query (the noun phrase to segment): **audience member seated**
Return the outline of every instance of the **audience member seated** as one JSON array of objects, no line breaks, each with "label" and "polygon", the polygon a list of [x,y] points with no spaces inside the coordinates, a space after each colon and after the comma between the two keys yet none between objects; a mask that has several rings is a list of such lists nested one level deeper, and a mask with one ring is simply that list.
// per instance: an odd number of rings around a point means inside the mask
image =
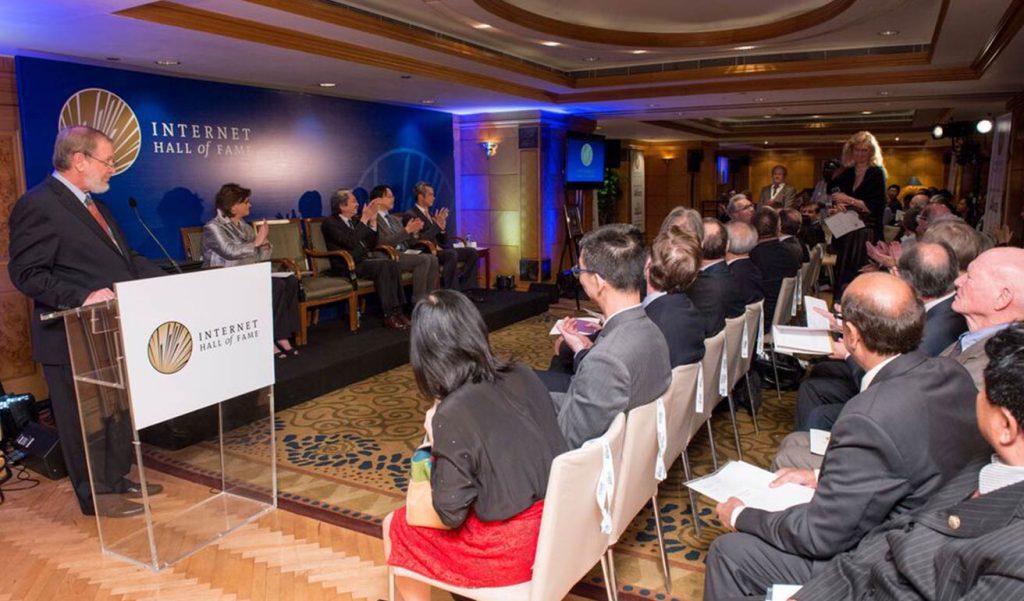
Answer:
[{"label": "audience member seated", "polygon": [[[401,275],[399,263],[388,258],[374,256],[373,251],[378,243],[378,229],[379,199],[368,201],[359,218],[355,217],[359,209],[358,201],[350,189],[339,189],[333,193],[330,200],[331,216],[322,221],[322,231],[327,250],[343,250],[350,253],[355,263],[357,277],[372,280],[383,311],[385,327],[407,331],[410,323],[403,313],[402,305],[406,302],[400,279]],[[332,271],[342,276],[348,275],[348,265],[339,257],[330,257]]]},{"label": "audience member seated", "polygon": [[848,403],[835,425],[819,477],[810,469],[780,469],[775,485],[791,482],[816,488],[811,502],[775,512],[744,507],[740,499],[731,498],[715,507],[721,523],[738,531],[718,538],[711,546],[706,563],[704,599],[723,599],[764,594],[773,583],[798,583],[810,580],[816,565],[856,546],[862,537],[883,522],[923,506],[950,477],[987,449],[975,425],[974,406],[965,401],[976,394],[969,376],[962,367],[949,359],[931,358],[915,350],[924,326],[924,306],[904,281],[887,274],[873,273],[860,276],[851,283],[842,300],[844,311],[844,340],[860,366],[866,370],[860,393]]},{"label": "audience member seated", "polygon": [[717,219],[707,218],[703,220],[704,237],[702,243],[702,259],[700,273],[692,285],[688,288],[687,293],[706,320],[705,337],[713,336],[724,328],[726,318],[737,317],[745,313],[745,297],[725,259],[729,241],[726,229]]},{"label": "audience member seated", "polygon": [[[204,225],[202,239],[203,268],[226,267],[251,264],[271,259],[272,247],[267,239],[269,228],[265,221],[260,223],[255,231],[244,219],[251,212],[251,190],[234,183],[222,185],[215,198],[216,216]],[[299,286],[296,277],[275,278],[271,279],[274,336],[277,358],[284,358],[297,352],[289,340],[299,328],[298,296]]]},{"label": "audience member seated", "polygon": [[777,212],[769,207],[761,207],[755,213],[752,223],[758,234],[758,243],[750,253],[750,258],[761,272],[765,299],[765,328],[770,328],[778,298],[782,281],[785,277],[795,277],[800,268],[800,261],[779,240],[779,218]]},{"label": "audience member seated", "polygon": [[593,342],[577,329],[575,320],[566,319],[559,333],[575,355],[575,374],[570,381],[567,392],[551,392],[560,427],[570,448],[578,448],[586,441],[602,434],[619,413],[653,401],[666,391],[672,378],[668,347],[662,334],[646,315],[641,305],[640,290],[644,283],[643,273],[646,260],[642,233],[633,226],[612,224],[591,231],[582,238],[577,273],[584,290],[604,317],[604,327]]},{"label": "audience member seated", "polygon": [[686,207],[678,206],[672,209],[663,221],[659,229],[659,233],[665,233],[672,225],[680,227],[683,231],[695,236],[698,240],[702,241],[704,236],[702,217],[698,211]]},{"label": "audience member seated", "polygon": [[[921,298],[926,310],[923,338],[917,349],[931,357],[937,356],[967,329],[963,316],[953,310],[954,284],[958,275],[956,259],[949,245],[921,242],[900,257],[899,274]],[[830,430],[845,403],[857,394],[864,371],[857,366],[851,356],[842,361],[827,361],[819,363],[812,369],[810,375],[801,385],[797,395],[796,430],[801,431],[812,429]]]},{"label": "audience member seated", "polygon": [[957,259],[959,272],[964,274],[970,264],[983,252],[988,249],[985,239],[978,231],[959,219],[951,217],[936,219],[929,225],[928,230],[919,240],[923,242],[943,242],[948,244],[954,252]]},{"label": "audience member seated", "polygon": [[642,303],[648,317],[662,333],[668,346],[671,368],[700,361],[704,355],[704,319],[685,291],[697,277],[701,261],[701,246],[697,238],[677,227],[671,227],[667,232],[659,234],[653,241],[645,270],[647,294]]},{"label": "audience member seated", "polygon": [[728,241],[726,259],[744,303],[749,304],[763,300],[764,296],[761,271],[748,256],[757,243],[757,234],[753,227],[747,223],[736,221],[730,221],[726,226]]},{"label": "audience member seated", "polygon": [[800,229],[800,237],[806,247],[812,248],[820,244],[826,243],[826,238],[821,219],[821,214],[820,205],[813,202],[808,202],[800,206],[802,225]]},{"label": "audience member seated", "polygon": [[[418,239],[434,243],[437,247],[437,255],[441,270],[441,281],[444,288],[464,291],[477,288],[478,251],[474,248],[466,247],[455,248],[449,240],[447,230],[448,208],[442,208],[431,214],[431,208],[435,201],[434,188],[422,180],[415,185],[415,204],[403,216],[403,224],[407,226],[412,221],[418,219],[424,224],[417,234]],[[458,262],[462,262],[462,269],[458,270]]]},{"label": "audience member seated", "polygon": [[755,210],[755,206],[745,194],[740,193],[732,196],[728,199],[727,211],[730,222],[737,221],[749,224],[753,217]]},{"label": "audience member seated", "polygon": [[399,217],[390,213],[394,209],[395,197],[389,186],[377,185],[370,193],[370,201],[377,200],[379,213],[377,219],[378,244],[394,247],[399,254],[399,266],[402,272],[411,272],[413,277],[413,288],[412,301],[416,303],[423,299],[428,292],[438,287],[439,265],[437,256],[427,252],[411,253],[406,252],[416,240],[416,236],[422,229],[425,223],[419,218],[410,219],[404,226]]},{"label": "audience member seated", "polygon": [[798,601],[826,599],[898,599],[908,601],[933,601],[939,599],[1024,599],[1024,563],[1019,560],[1024,551],[1024,514],[1020,510],[1024,501],[1024,326],[1017,323],[991,337],[984,345],[987,357],[983,386],[976,398],[977,427],[996,454],[969,464],[933,494],[922,507],[880,525],[863,538],[858,547],[812,569],[810,580],[793,581],[804,585],[793,597]]},{"label": "audience member seated", "polygon": [[802,215],[795,209],[787,208],[779,211],[780,225],[780,230],[781,234],[779,240],[791,250],[795,255],[800,263],[807,263],[810,259],[809,250],[800,236],[802,225]]},{"label": "audience member seated", "polygon": [[971,375],[977,387],[982,385],[982,373],[987,362],[982,342],[1015,321],[1024,320],[1024,249],[1010,248],[995,248],[982,253],[956,281],[956,294],[951,308],[965,317],[969,329],[959,339],[942,352],[940,356],[954,358],[962,364]]},{"label": "audience member seated", "polygon": [[[410,345],[410,361],[418,388],[426,398],[435,400],[435,408],[428,411],[424,424],[433,457],[431,480],[433,508],[445,530],[408,525],[405,507],[396,511],[384,538],[389,542],[388,563],[440,581],[463,587],[505,587],[530,580],[551,462],[567,448],[543,385],[528,367],[499,360],[489,346],[487,328],[471,301],[458,292],[442,290],[432,293],[414,309]],[[403,601],[430,601],[430,586],[399,577],[396,582]]]}]

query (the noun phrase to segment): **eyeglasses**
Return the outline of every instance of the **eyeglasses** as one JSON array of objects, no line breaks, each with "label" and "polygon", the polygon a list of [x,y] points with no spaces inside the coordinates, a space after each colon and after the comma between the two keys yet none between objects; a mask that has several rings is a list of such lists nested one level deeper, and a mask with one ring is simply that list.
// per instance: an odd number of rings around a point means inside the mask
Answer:
[{"label": "eyeglasses", "polygon": [[603,277],[598,271],[583,268],[575,266],[565,271],[565,275],[573,275],[574,277],[579,278],[581,274],[588,273]]},{"label": "eyeglasses", "polygon": [[84,156],[99,162],[107,167],[112,170],[117,170],[117,166],[116,162],[112,161],[106,161],[98,158],[94,156],[87,152],[83,152]]}]

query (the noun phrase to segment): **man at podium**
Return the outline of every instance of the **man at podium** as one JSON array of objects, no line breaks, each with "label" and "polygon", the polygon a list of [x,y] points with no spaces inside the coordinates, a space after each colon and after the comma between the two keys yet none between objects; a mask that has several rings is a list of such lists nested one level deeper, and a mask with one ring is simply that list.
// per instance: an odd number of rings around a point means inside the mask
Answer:
[{"label": "man at podium", "polygon": [[[87,126],[71,126],[57,133],[53,156],[54,172],[17,201],[10,218],[10,251],[9,274],[14,285],[35,302],[32,323],[33,359],[42,364],[67,471],[83,514],[122,517],[141,513],[144,506],[126,499],[142,497],[140,485],[124,478],[131,466],[130,425],[127,419],[112,421],[127,432],[107,432],[107,468],[94,475],[97,495],[103,495],[99,503],[92,498],[86,465],[81,426],[63,320],[55,319],[44,322],[39,317],[44,314],[114,299],[113,286],[115,282],[165,275],[162,270],[130,248],[121,229],[107,207],[90,195],[105,193],[117,168],[112,141],[104,133]],[[160,493],[160,485],[149,485],[148,494]]]}]

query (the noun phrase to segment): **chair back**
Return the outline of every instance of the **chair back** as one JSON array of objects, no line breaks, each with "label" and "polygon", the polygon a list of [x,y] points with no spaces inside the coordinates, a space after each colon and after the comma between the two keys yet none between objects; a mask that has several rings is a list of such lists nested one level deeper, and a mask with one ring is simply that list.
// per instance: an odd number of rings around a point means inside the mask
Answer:
[{"label": "chair back", "polygon": [[747,373],[751,368],[754,357],[757,352],[757,341],[762,332],[761,327],[761,318],[764,308],[764,300],[746,305],[745,315],[748,339],[746,348],[747,352],[743,353],[741,348],[741,373]]},{"label": "chair back", "polygon": [[810,251],[810,258],[811,268],[807,279],[804,283],[804,294],[810,294],[815,290],[820,277],[823,255],[823,250],[821,245],[817,245]]},{"label": "chair back", "polygon": [[192,227],[184,227],[180,229],[183,245],[187,259],[191,261],[203,261],[202,250],[203,226],[194,226]]},{"label": "chair back", "polygon": [[725,335],[725,347],[728,382],[728,387],[731,392],[736,382],[743,376],[741,353],[744,337],[744,327],[746,323],[746,314],[731,318],[726,318]]},{"label": "chair back", "polygon": [[[303,220],[309,249],[322,252],[328,251],[323,234],[322,229],[323,218],[307,218]],[[329,271],[331,267],[329,259],[324,258],[310,257],[311,267],[315,273],[321,273]]]},{"label": "chair back", "polygon": [[703,410],[698,410],[693,421],[691,429],[691,437],[699,430],[710,417],[714,408],[721,400],[720,387],[721,361],[725,343],[725,331],[724,329],[716,335],[705,339],[705,355],[701,362],[703,373]]},{"label": "chair back", "polygon": [[[626,420],[624,414],[619,414],[605,434],[578,449],[564,453],[555,458],[551,467],[535,557],[530,601],[548,601],[564,598],[572,588],[601,558],[608,546],[608,535],[601,531],[602,514],[595,498],[604,462],[603,456],[604,442],[609,447],[612,460],[617,462],[622,454]],[[616,480],[615,489],[621,484]]]},{"label": "chair back", "polygon": [[673,460],[681,454],[691,440],[692,425],[695,415],[695,408],[697,373],[700,366],[699,362],[677,366],[672,371],[672,380],[669,388],[664,397],[666,414],[667,434],[667,445],[665,453],[666,468],[670,467]]},{"label": "chair back", "polygon": [[794,304],[794,300],[796,277],[787,277],[782,280],[778,297],[775,308],[771,325],[785,325],[789,323],[792,317],[792,313]]},{"label": "chair back", "polygon": [[[612,505],[612,532],[609,538],[609,545],[614,544],[636,516],[656,493],[661,480],[656,477],[656,466],[659,456],[658,428],[657,423],[658,403],[664,403],[663,395],[654,401],[635,407],[626,414],[626,429],[622,457],[617,467],[615,493]],[[664,465],[666,472],[673,458],[666,455],[661,457],[668,465]],[[667,441],[667,423],[665,432]]]},{"label": "chair back", "polygon": [[301,224],[300,219],[290,219],[284,222],[269,224],[268,240],[272,245],[271,259],[288,259],[294,262],[302,272],[309,271],[304,251]]}]

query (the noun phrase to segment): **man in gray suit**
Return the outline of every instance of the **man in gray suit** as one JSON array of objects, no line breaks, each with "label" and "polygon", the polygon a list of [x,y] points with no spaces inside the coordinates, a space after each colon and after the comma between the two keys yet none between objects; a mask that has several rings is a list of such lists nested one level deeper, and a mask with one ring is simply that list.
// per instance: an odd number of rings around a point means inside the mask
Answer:
[{"label": "man in gray suit", "polygon": [[742,501],[732,497],[715,508],[722,523],[739,531],[719,537],[712,545],[706,563],[705,600],[760,595],[773,583],[799,583],[810,579],[817,565],[855,546],[865,534],[883,522],[922,506],[942,484],[988,448],[977,429],[971,400],[976,394],[968,373],[952,359],[930,358],[916,350],[925,324],[923,304],[906,282],[885,273],[863,274],[849,285],[842,299],[844,343],[866,374],[861,383],[861,393],[849,401],[835,425],[819,476],[807,469],[780,469],[775,485],[791,482],[816,488],[812,501],[775,512],[743,507]]},{"label": "man in gray suit", "polygon": [[411,219],[403,227],[401,218],[390,213],[394,208],[395,197],[392,190],[387,185],[379,185],[370,190],[370,201],[378,199],[378,206],[380,210],[377,221],[378,244],[393,246],[399,254],[399,266],[402,272],[411,272],[413,276],[413,289],[412,300],[414,304],[438,287],[439,265],[437,257],[431,253],[423,252],[412,254],[407,253],[417,234],[425,226],[421,219]]},{"label": "man in gray suit", "polygon": [[793,206],[794,200],[796,193],[796,189],[786,182],[787,170],[785,166],[781,165],[775,165],[772,169],[772,183],[762,188],[759,195],[758,207],[769,206],[779,209]]},{"label": "man in gray suit", "polygon": [[797,601],[859,599],[867,596],[911,600],[996,599],[1024,599],[1024,562],[1019,561],[1024,551],[1024,326],[1014,324],[992,336],[984,345],[988,362],[984,370],[984,385],[976,399],[977,426],[996,454],[971,464],[939,490],[922,508],[881,525],[864,538],[856,549],[836,557],[819,571],[794,596]]},{"label": "man in gray suit", "polygon": [[672,378],[668,346],[660,330],[646,315],[640,299],[640,290],[645,284],[644,271],[646,256],[641,231],[630,225],[614,224],[604,226],[585,235],[580,242],[579,264],[574,270],[589,298],[597,304],[604,317],[604,327],[593,342],[578,330],[576,321],[568,318],[561,327],[562,340],[575,354],[575,371],[566,393],[552,392],[559,425],[571,449],[578,448],[586,441],[604,433],[617,414],[653,401],[666,391]]}]

